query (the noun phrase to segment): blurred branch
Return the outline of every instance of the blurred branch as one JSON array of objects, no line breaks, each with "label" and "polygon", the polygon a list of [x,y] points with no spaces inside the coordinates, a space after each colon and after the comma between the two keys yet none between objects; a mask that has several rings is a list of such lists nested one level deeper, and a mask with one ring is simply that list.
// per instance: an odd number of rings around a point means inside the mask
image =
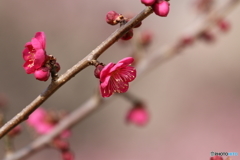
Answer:
[{"label": "blurred branch", "polygon": [[39,150],[45,146],[48,145],[51,140],[61,133],[64,129],[69,128],[78,122],[83,119],[88,115],[94,111],[103,101],[103,99],[98,95],[100,94],[96,94],[92,96],[92,97],[79,107],[68,115],[62,120],[56,126],[49,134],[41,136],[35,140],[30,144],[19,151],[12,154],[11,156],[9,153],[5,160],[14,160],[26,158],[28,156],[34,153],[38,150]]},{"label": "blurred branch", "polygon": [[55,81],[52,81],[51,83],[46,90],[35,99],[19,113],[15,116],[3,126],[0,129],[0,138],[1,138],[8,132],[23,121],[27,119],[30,114],[36,109],[45,101],[58,89],[77,74],[78,73],[85,68],[89,66],[91,61],[96,59],[105,51],[112,45],[121,37],[134,26],[143,20],[153,12],[152,8],[147,6],[144,10],[127,23],[118,29],[113,33],[104,41],[96,48],[84,58],[71,68],[62,75]]},{"label": "blurred branch", "polygon": [[[16,152],[12,155],[3,160],[17,160],[25,158],[36,151],[42,148],[47,144],[55,137],[64,130],[72,126],[78,122],[82,120],[88,115],[98,108],[100,104],[102,104],[107,101],[102,101],[99,97],[93,96],[86,102],[66,117],[48,134],[40,137],[27,146],[20,150]],[[155,66],[161,64],[167,60],[180,52],[178,42],[168,46],[158,51],[153,53],[141,61],[137,66],[138,73],[138,77],[142,76],[150,72],[148,71]],[[199,33],[213,26],[216,22],[217,18],[219,18],[219,14],[222,17],[226,16],[228,12],[232,10],[240,0],[229,0],[229,2],[223,7],[212,12],[208,15],[202,21],[201,27],[195,28],[191,34],[197,40]],[[131,95],[129,92],[125,94],[117,94],[123,96],[129,100],[136,101],[136,97]],[[111,98],[112,99],[115,97]]]},{"label": "blurred branch", "polygon": [[187,28],[176,42],[171,45],[164,46],[159,49],[159,50],[155,51],[150,55],[148,55],[144,58],[141,60],[141,64],[139,64],[138,70],[138,74],[146,74],[148,73],[157,66],[170,59],[180,54],[180,52],[185,48],[180,46],[182,38],[189,36],[194,40],[198,39],[200,34],[217,24],[217,22],[219,18],[223,18],[227,16],[231,10],[232,12],[235,6],[236,7],[240,0],[228,0],[226,4],[223,6],[219,8],[214,10],[207,15],[203,17],[193,24]]}]

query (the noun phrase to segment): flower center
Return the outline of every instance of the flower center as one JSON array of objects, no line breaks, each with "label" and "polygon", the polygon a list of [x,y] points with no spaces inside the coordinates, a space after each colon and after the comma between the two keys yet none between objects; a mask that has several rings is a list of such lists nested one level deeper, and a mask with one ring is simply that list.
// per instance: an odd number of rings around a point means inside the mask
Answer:
[{"label": "flower center", "polygon": [[28,64],[29,69],[30,68],[34,66],[34,62],[35,58],[34,56],[36,51],[33,47],[31,50],[31,51],[28,52],[29,56],[28,57],[29,60],[28,61],[32,63]]}]

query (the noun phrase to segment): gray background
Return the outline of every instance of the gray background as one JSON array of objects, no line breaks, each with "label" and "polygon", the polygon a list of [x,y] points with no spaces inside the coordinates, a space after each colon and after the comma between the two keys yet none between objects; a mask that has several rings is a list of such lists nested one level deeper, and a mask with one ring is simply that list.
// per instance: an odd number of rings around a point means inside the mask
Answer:
[{"label": "gray background", "polygon": [[[130,91],[146,101],[151,116],[149,124],[145,127],[138,127],[125,124],[125,115],[132,104],[120,97],[109,103],[102,109],[87,118],[73,129],[73,134],[70,139],[72,149],[75,153],[76,160],[157,160],[161,159],[196,160],[209,159],[210,151],[223,152],[240,152],[239,125],[240,97],[240,47],[239,43],[240,29],[239,17],[240,13],[239,5],[228,17],[232,25],[231,31],[226,34],[218,34],[216,43],[208,44],[201,42],[196,43],[178,56],[156,68],[143,78],[139,79],[135,84],[131,86]],[[37,31],[44,31],[47,36],[47,53],[56,56],[61,66],[60,75],[80,60],[111,34],[117,27],[110,26],[105,23],[105,15],[109,10],[114,10],[120,13],[139,13],[144,7],[139,0],[130,1],[126,0],[117,1],[109,0],[94,1],[80,0],[61,0],[55,1],[43,0],[1,1],[0,10],[0,91],[8,96],[9,106],[6,115],[8,119],[12,117],[28,104],[48,86],[49,82],[36,81],[33,75],[27,75],[22,67],[23,63],[22,52],[25,43],[29,41]],[[163,45],[172,44],[193,21],[196,17],[191,0],[175,1],[171,0],[171,12],[167,18],[162,18],[152,15],[144,21],[142,26],[134,31],[148,29],[154,31],[154,42],[148,51],[154,51]],[[71,111],[85,101],[91,95],[98,84],[98,80],[93,77],[93,67],[89,67],[79,74],[59,90],[42,105],[46,108],[63,109]],[[131,54],[131,47],[115,44],[98,59],[105,63],[117,61]],[[55,149],[44,149],[28,159],[60,159],[60,155]],[[20,149],[31,141],[29,134],[25,132],[14,140],[16,149]],[[3,148],[1,139],[0,157],[3,157]]]}]

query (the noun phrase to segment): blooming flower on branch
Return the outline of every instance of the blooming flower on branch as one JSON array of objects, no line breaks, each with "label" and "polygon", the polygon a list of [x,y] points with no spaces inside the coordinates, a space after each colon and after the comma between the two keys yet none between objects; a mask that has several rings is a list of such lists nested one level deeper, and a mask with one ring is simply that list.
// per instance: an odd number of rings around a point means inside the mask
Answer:
[{"label": "blooming flower on branch", "polygon": [[136,77],[136,70],[135,68],[130,66],[133,61],[135,60],[131,57],[128,57],[121,60],[115,64],[116,63],[110,63],[103,67],[103,65],[101,64],[97,65],[95,71],[95,76],[100,79],[100,91],[102,96],[105,97],[110,97],[113,93],[117,92],[118,93],[123,93],[127,91],[129,87],[129,82],[133,81]]},{"label": "blooming flower on branch", "polygon": [[60,66],[58,62],[57,64],[56,58],[51,55],[47,55],[45,50],[46,44],[46,40],[44,32],[37,32],[30,42],[28,42],[25,44],[25,48],[23,51],[23,58],[25,61],[24,65],[23,66],[27,74],[34,74],[35,78],[38,80],[43,81],[47,81],[50,76],[50,72],[51,74],[52,80],[56,80],[58,77],[57,73],[60,69]]},{"label": "blooming flower on branch", "polygon": [[44,32],[37,32],[30,42],[28,42],[25,44],[25,48],[23,51],[23,58],[25,61],[24,65],[23,66],[27,74],[31,74],[35,72],[35,70],[39,69],[45,62],[47,56],[45,50],[45,45],[46,43],[45,36]]}]

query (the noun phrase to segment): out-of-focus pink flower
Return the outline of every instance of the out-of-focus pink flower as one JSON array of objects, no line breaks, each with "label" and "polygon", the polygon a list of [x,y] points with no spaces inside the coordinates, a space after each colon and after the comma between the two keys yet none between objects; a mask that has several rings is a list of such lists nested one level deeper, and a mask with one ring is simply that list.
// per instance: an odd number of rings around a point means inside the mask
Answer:
[{"label": "out-of-focus pink flower", "polygon": [[219,27],[221,31],[225,32],[229,31],[229,30],[231,26],[229,22],[225,20],[221,19],[222,20],[219,20],[217,24],[218,24],[218,28]]},{"label": "out-of-focus pink flower", "polygon": [[8,136],[13,137],[14,137],[19,134],[21,133],[21,127],[19,125],[13,128],[13,129],[8,132]]},{"label": "out-of-focus pink flower", "polygon": [[42,108],[40,107],[38,108],[28,117],[27,122],[30,126],[33,126],[31,127],[37,126],[42,123],[44,119],[47,114],[45,110]]},{"label": "out-of-focus pink flower", "polygon": [[151,31],[147,30],[146,30],[142,32],[141,31],[139,42],[142,46],[146,46],[150,44],[152,41],[153,37],[153,33]]},{"label": "out-of-focus pink flower", "polygon": [[34,73],[35,78],[41,81],[47,81],[50,75],[50,73],[49,68],[45,67],[40,67],[42,68],[37,69]]},{"label": "out-of-focus pink flower", "polygon": [[141,2],[147,6],[150,6],[154,4],[156,0],[141,0]]},{"label": "out-of-focus pink flower", "polygon": [[209,12],[211,10],[214,3],[214,0],[195,0],[194,5],[196,6],[197,10],[204,13],[205,12]]},{"label": "out-of-focus pink flower", "polygon": [[224,159],[220,156],[213,156],[215,157],[211,157],[210,160],[222,160]]},{"label": "out-of-focus pink flower", "polygon": [[183,36],[180,40],[180,46],[183,47],[190,45],[192,45],[193,44],[195,39],[194,38],[194,37],[190,35],[187,35]]},{"label": "out-of-focus pink flower", "polygon": [[25,49],[23,51],[23,58],[25,61],[24,65],[23,66],[27,74],[31,74],[35,72],[35,70],[39,69],[44,63],[46,59],[45,45],[46,45],[45,35],[44,32],[38,32],[34,35],[36,36],[32,38],[31,42],[27,42],[25,45]]},{"label": "out-of-focus pink flower", "polygon": [[154,12],[155,14],[160,16],[162,17],[166,17],[168,15],[170,8],[170,4],[166,1],[160,0],[160,1],[154,4],[153,5]]},{"label": "out-of-focus pink flower", "polygon": [[[52,130],[54,128],[58,121],[51,117],[51,114],[50,114],[42,108],[40,107],[34,111],[29,117],[27,121],[28,125],[34,128],[37,133],[42,134],[46,134]],[[64,130],[60,135],[60,137],[65,138],[69,137],[70,135],[70,131],[68,130]]]},{"label": "out-of-focus pink flower", "polygon": [[69,143],[66,141],[60,138],[55,138],[53,141],[53,145],[58,149],[61,151],[68,151],[70,147],[69,148]]},{"label": "out-of-focus pink flower", "polygon": [[215,35],[210,31],[208,31],[208,30],[203,32],[199,35],[199,39],[200,38],[206,42],[214,42],[216,39]]},{"label": "out-of-focus pink flower", "polygon": [[127,91],[129,87],[129,85],[128,83],[132,81],[136,78],[136,70],[134,67],[128,66],[135,60],[131,57],[128,57],[121,60],[115,64],[114,63],[110,63],[103,68],[100,74],[100,88],[101,94],[103,97],[107,97],[111,96],[114,92],[123,93]]},{"label": "out-of-focus pink flower", "polygon": [[63,160],[74,160],[74,156],[72,152],[68,151],[64,151],[63,150],[62,155]]},{"label": "out-of-focus pink flower", "polygon": [[127,122],[135,124],[139,126],[143,126],[143,125],[147,124],[147,123],[149,119],[149,115],[145,108],[146,107],[141,106],[143,105],[138,106],[139,105],[135,106],[131,109],[130,110],[128,113],[126,118]]}]

